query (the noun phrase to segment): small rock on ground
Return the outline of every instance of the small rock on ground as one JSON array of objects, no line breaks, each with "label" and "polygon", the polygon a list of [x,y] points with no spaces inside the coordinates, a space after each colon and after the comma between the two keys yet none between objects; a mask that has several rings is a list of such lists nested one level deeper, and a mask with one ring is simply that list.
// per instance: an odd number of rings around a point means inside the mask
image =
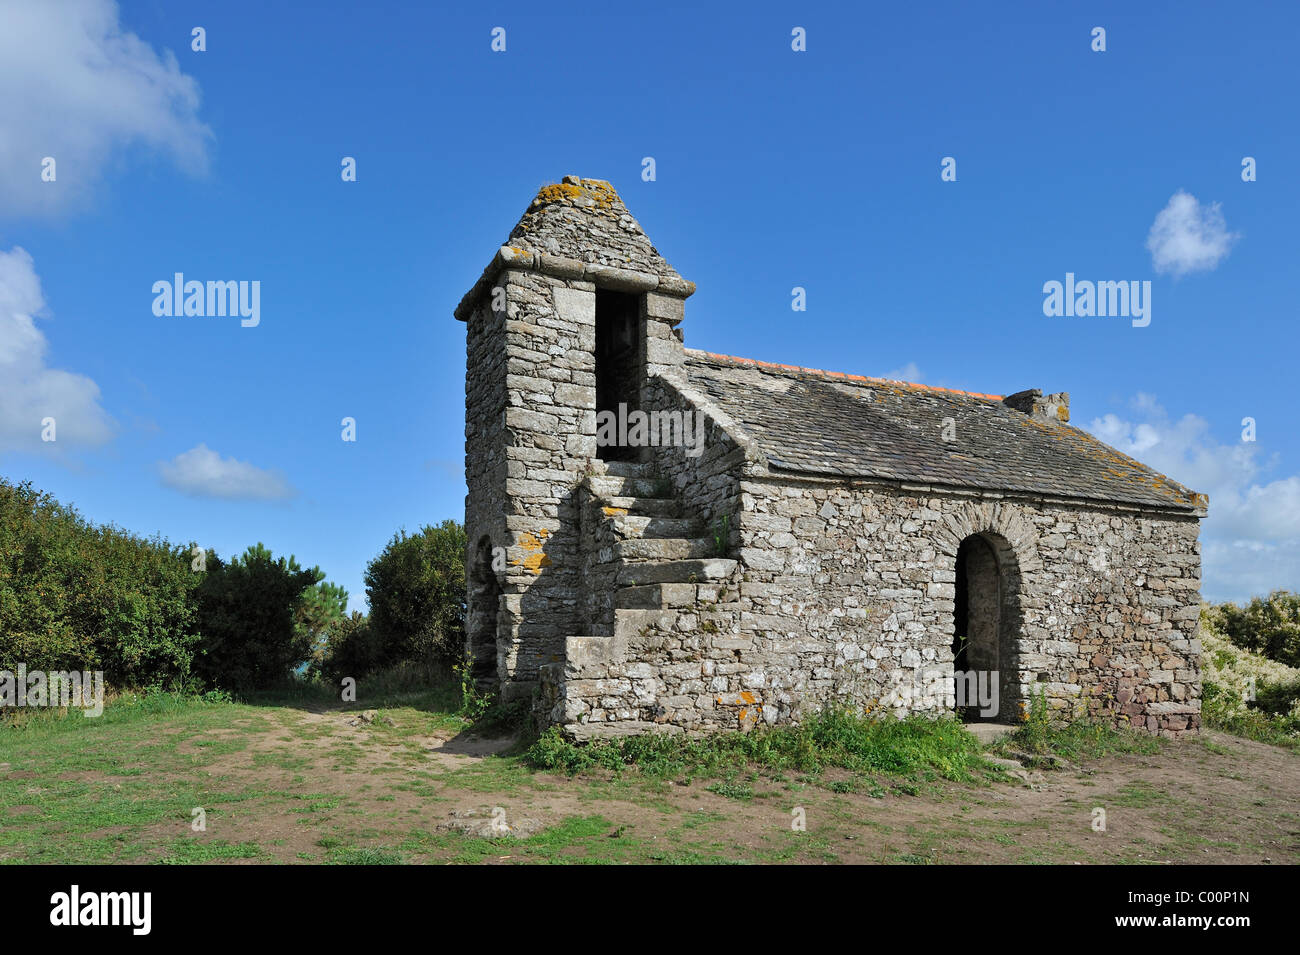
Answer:
[{"label": "small rock on ground", "polygon": [[501,810],[471,810],[456,811],[450,814],[448,820],[438,825],[437,829],[441,831],[456,831],[478,838],[526,838],[542,830],[544,826],[539,820],[530,818],[517,818],[510,821]]}]

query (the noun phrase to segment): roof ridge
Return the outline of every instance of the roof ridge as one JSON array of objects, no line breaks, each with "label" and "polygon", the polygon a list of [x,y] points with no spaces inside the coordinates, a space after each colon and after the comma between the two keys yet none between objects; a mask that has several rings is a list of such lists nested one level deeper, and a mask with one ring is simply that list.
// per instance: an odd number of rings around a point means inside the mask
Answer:
[{"label": "roof ridge", "polygon": [[686,352],[722,362],[761,368],[772,368],[852,381],[861,381],[899,386],[916,390],[956,394],[988,400],[1001,401],[1004,396],[974,392],[877,377],[872,377],[758,360],[688,348]]}]

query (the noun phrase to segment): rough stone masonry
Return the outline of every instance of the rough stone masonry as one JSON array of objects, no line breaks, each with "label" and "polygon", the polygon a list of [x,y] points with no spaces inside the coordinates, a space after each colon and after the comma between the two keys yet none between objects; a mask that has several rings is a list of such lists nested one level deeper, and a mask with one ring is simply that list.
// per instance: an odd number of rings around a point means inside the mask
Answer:
[{"label": "rough stone masonry", "polygon": [[[1168,735],[1197,730],[1200,722],[1199,529],[1208,501],[1072,426],[1067,393],[978,394],[729,357],[684,348],[681,324],[693,288],[657,252],[608,181],[569,177],[540,191],[454,314],[467,325],[466,419],[467,646],[476,679],[508,699],[530,699],[538,721],[579,740],[647,732],[695,734],[797,720],[829,704],[887,713],[950,713],[1014,723],[1037,705],[1064,720],[1087,713]],[[599,412],[700,424],[704,450],[677,439],[670,429],[619,428],[620,444],[597,440]],[[984,687],[980,708],[962,691]]]}]

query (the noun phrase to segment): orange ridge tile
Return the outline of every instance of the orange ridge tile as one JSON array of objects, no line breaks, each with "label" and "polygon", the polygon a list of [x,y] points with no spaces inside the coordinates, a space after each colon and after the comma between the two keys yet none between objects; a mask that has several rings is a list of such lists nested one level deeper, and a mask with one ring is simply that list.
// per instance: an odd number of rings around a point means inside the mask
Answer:
[{"label": "orange ridge tile", "polygon": [[737,365],[776,369],[844,379],[900,386],[915,390],[956,394],[988,400],[1001,401],[1004,396],[992,394],[967,391],[909,382],[796,366],[710,352],[701,352],[708,358]]}]

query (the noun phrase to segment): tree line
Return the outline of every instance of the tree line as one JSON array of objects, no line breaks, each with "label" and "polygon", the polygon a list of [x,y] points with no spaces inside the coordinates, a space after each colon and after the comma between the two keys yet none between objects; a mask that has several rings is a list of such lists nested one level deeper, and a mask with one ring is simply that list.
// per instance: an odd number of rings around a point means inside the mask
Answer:
[{"label": "tree line", "polygon": [[456,665],[463,654],[465,603],[465,529],[454,520],[395,535],[368,565],[364,576],[370,616],[347,612],[349,595],[318,567],[303,568],[293,555],[277,557],[259,542],[227,560],[212,551],[134,535],[116,526],[90,523],[74,509],[28,483],[13,483],[0,476],[0,670],[102,670],[113,688],[157,687],[177,691],[225,690],[239,692],[277,687],[295,679],[354,679],[403,662],[439,669]]}]

